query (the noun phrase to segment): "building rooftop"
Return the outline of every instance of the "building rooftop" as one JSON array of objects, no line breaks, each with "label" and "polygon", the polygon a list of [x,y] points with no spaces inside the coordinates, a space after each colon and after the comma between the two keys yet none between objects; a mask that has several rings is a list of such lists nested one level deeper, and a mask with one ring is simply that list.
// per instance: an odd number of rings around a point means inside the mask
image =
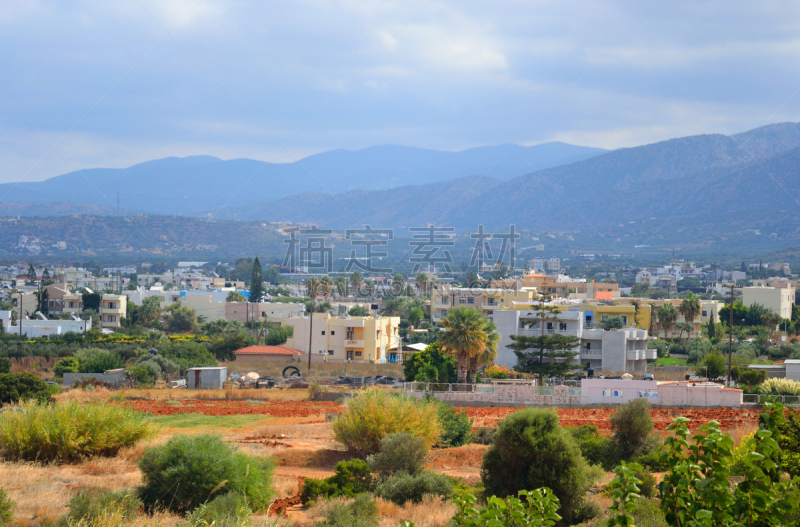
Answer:
[{"label": "building rooftop", "polygon": [[245,355],[249,354],[272,355],[301,355],[303,352],[283,346],[279,345],[277,346],[251,346],[234,351],[235,354],[241,354]]}]

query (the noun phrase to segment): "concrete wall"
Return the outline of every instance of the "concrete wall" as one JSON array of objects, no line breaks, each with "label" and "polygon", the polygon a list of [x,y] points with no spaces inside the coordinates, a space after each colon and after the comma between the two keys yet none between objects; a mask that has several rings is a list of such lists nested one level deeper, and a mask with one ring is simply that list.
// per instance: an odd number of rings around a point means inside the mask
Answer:
[{"label": "concrete wall", "polygon": [[87,378],[95,379],[101,382],[109,383],[116,387],[127,386],[130,384],[122,371],[115,373],[64,373],[62,385],[65,386],[72,386],[76,381],[80,381]]},{"label": "concrete wall", "polygon": [[187,387],[190,389],[221,389],[227,379],[227,367],[207,367],[205,368],[190,368],[187,372]]},{"label": "concrete wall", "polygon": [[744,287],[742,290],[743,297],[742,302],[748,308],[755,304],[759,304],[770,310],[774,313],[784,318],[791,318],[791,308],[794,298],[790,293],[789,288],[761,287]]},{"label": "concrete wall", "polygon": [[581,379],[581,399],[583,404],[621,404],[645,395],[652,404],[658,404],[658,384],[654,381],[650,381],[615,379]]},{"label": "concrete wall", "polygon": [[725,388],[719,384],[707,383],[678,382],[680,383],[663,383],[658,386],[659,404],[665,406],[710,407],[720,407],[737,408],[741,407],[743,400],[743,390]]},{"label": "concrete wall", "polygon": [[492,386],[476,386],[477,392],[436,392],[428,393],[421,391],[407,392],[411,395],[421,399],[426,395],[433,395],[436,399],[457,405],[462,404],[521,404],[534,406],[577,405],[581,404],[581,396],[571,396],[567,386],[553,386],[553,395],[541,395],[537,393],[537,387],[530,384],[512,384],[506,385],[496,384]]}]

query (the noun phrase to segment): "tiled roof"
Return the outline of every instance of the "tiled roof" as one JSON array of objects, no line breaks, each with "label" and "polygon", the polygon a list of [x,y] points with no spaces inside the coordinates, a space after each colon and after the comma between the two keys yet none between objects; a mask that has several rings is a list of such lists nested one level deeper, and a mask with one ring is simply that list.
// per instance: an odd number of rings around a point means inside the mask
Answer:
[{"label": "tiled roof", "polygon": [[255,354],[278,355],[301,355],[303,352],[279,345],[277,346],[251,346],[234,351],[235,354]]}]

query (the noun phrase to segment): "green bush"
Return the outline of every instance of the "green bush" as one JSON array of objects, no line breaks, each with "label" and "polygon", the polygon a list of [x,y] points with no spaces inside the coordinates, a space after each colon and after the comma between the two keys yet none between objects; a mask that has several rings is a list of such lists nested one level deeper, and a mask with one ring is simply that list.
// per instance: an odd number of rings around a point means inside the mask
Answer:
[{"label": "green bush", "polygon": [[551,527],[562,519],[557,513],[560,504],[558,499],[547,487],[531,491],[519,491],[519,497],[511,496],[504,500],[494,496],[487,498],[485,507],[477,507],[477,500],[475,496],[469,495],[457,497],[453,500],[458,509],[450,524],[454,527],[483,527],[487,526],[500,527],[534,526],[541,527]]},{"label": "green bush", "polygon": [[334,437],[352,452],[363,457],[380,451],[380,440],[388,435],[405,432],[422,438],[427,446],[431,446],[439,440],[440,428],[436,407],[412,397],[372,388],[365,391],[358,397],[347,399],[345,411],[333,422]]},{"label": "green bush", "polygon": [[10,373],[11,369],[11,360],[5,357],[0,357],[0,374],[9,373]]},{"label": "green bush", "polygon": [[512,414],[501,422],[495,435],[493,444],[484,455],[481,474],[486,496],[506,497],[515,495],[522,490],[538,489],[544,487],[551,489],[561,504],[561,514],[568,524],[576,524],[586,519],[582,514],[586,511],[583,506],[584,497],[589,485],[586,477],[587,465],[570,433],[559,427],[557,414],[553,411],[529,408]]},{"label": "green bush", "polygon": [[425,366],[430,365],[437,371],[437,381],[443,383],[455,383],[457,379],[456,363],[454,357],[445,353],[440,349],[439,345],[434,343],[429,345],[426,349],[420,352],[412,354],[410,358],[403,363],[403,369],[405,378],[408,383],[417,380],[417,375]]},{"label": "green bush", "polygon": [[657,350],[657,358],[666,357],[667,347],[666,342],[662,340],[656,340],[648,342],[647,347],[649,349],[653,349]]},{"label": "green bush", "polygon": [[316,527],[378,527],[380,520],[377,507],[374,501],[366,494],[360,494],[351,503],[339,502],[330,504],[325,519],[321,522],[315,524]]},{"label": "green bush", "polygon": [[0,448],[10,460],[73,463],[95,456],[115,456],[121,449],[130,447],[154,434],[155,430],[145,415],[118,405],[96,404],[86,404],[74,401],[48,405],[38,405],[30,402],[23,405],[24,412],[7,412],[0,419]]},{"label": "green bush", "polygon": [[369,456],[366,461],[372,472],[387,475],[402,471],[414,475],[424,471],[427,449],[424,441],[420,438],[407,433],[400,433],[387,436],[381,440],[379,453]]},{"label": "green bush", "polygon": [[10,525],[14,516],[14,510],[16,505],[7,495],[4,489],[0,488],[0,526]]},{"label": "green bush", "polygon": [[75,357],[79,363],[79,372],[84,373],[103,373],[108,370],[122,368],[124,364],[123,360],[119,356],[103,349],[91,348],[76,352]]},{"label": "green bush", "polygon": [[565,427],[570,434],[579,448],[584,459],[591,465],[599,465],[610,471],[615,463],[614,457],[614,446],[611,440],[600,435],[597,425],[583,425],[579,427]]},{"label": "green bush", "polygon": [[181,369],[181,373],[185,372],[188,368],[197,367],[202,367],[217,366],[218,362],[212,353],[202,344],[196,343],[166,342],[159,347],[159,354],[179,365]]},{"label": "green bush", "polygon": [[[639,494],[646,498],[650,498],[654,497],[656,485],[656,480],[652,473],[648,470],[643,468],[642,470],[634,470],[634,476],[641,481],[637,486],[639,487]],[[620,488],[620,484],[615,479],[604,487],[604,492],[609,493],[609,494],[614,490]]]},{"label": "green bush", "polygon": [[424,471],[414,475],[404,472],[398,472],[390,476],[380,479],[373,489],[373,495],[395,503],[401,505],[409,501],[419,503],[425,495],[437,495],[447,499],[453,495],[453,485],[448,477],[444,475],[438,475],[430,471]]},{"label": "green bush", "polygon": [[481,427],[476,430],[472,435],[470,439],[472,443],[488,445],[492,444],[494,435],[497,429],[488,427]]},{"label": "green bush", "polygon": [[140,498],[149,509],[164,508],[178,512],[191,511],[213,497],[216,492],[237,492],[245,494],[252,510],[261,511],[268,506],[272,493],[270,488],[273,465],[270,459],[246,455],[224,442],[220,436],[211,434],[190,436],[184,435],[173,436],[165,445],[147,449],[139,464],[144,484],[139,490]]},{"label": "green bush", "polygon": [[301,502],[305,505],[315,501],[320,497],[354,497],[368,491],[372,483],[372,476],[369,467],[365,461],[358,459],[338,462],[334,470],[334,476],[323,479],[307,478],[301,492]]},{"label": "green bush", "polygon": [[653,423],[649,412],[650,406],[649,401],[643,398],[637,398],[621,405],[610,417],[613,441],[620,459],[627,461],[644,453],[643,448],[653,428]]},{"label": "green bush", "polygon": [[117,514],[125,520],[131,520],[139,514],[143,507],[141,500],[133,493],[126,491],[114,492],[104,489],[93,488],[79,491],[69,502],[69,511],[67,518],[70,525],[84,521],[87,524],[93,524],[98,520],[112,512]]},{"label": "green bush", "polygon": [[29,373],[6,373],[0,375],[0,403],[15,403],[27,400],[35,399],[41,402],[47,401],[50,396],[47,384],[36,375]]},{"label": "green bush", "polygon": [[237,527],[245,525],[249,526],[252,513],[248,506],[246,498],[240,493],[233,491],[218,496],[210,501],[199,506],[187,516],[186,521],[187,525],[193,527]]},{"label": "green bush", "polygon": [[56,376],[63,377],[64,373],[78,373],[79,369],[79,362],[77,358],[73,357],[65,357],[56,363],[54,367],[53,366],[53,371]]},{"label": "green bush", "polygon": [[274,346],[280,345],[286,343],[289,337],[293,336],[293,327],[286,325],[277,326],[269,328],[266,340],[267,345]]},{"label": "green bush", "polygon": [[170,375],[178,375],[180,372],[180,366],[175,362],[161,355],[157,354],[156,355],[144,354],[137,359],[136,364],[145,367],[148,371],[148,375],[154,379],[158,379]]},{"label": "green bush", "polygon": [[440,437],[435,446],[443,448],[461,446],[469,442],[472,428],[472,421],[468,416],[466,410],[458,410],[450,404],[440,401],[428,395],[425,400],[431,404],[436,406],[438,418],[440,426]]},{"label": "green bush", "polygon": [[765,370],[758,370],[747,367],[733,366],[731,369],[731,376],[736,383],[748,386],[756,386],[761,384],[766,381],[767,375]]}]

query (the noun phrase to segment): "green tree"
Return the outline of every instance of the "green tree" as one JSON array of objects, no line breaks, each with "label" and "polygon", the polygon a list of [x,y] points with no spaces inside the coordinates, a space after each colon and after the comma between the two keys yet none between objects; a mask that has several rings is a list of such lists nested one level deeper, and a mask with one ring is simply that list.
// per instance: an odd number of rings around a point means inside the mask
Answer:
[{"label": "green tree", "polygon": [[673,304],[669,302],[665,302],[657,311],[658,324],[664,332],[665,339],[667,337],[677,319],[678,313]]},{"label": "green tree", "polygon": [[128,314],[127,318],[134,324],[140,325],[144,327],[154,327],[159,322],[161,315],[161,310],[160,306],[161,296],[153,296],[144,299],[141,306],[135,306],[132,302],[128,302]]},{"label": "green tree", "polygon": [[705,355],[705,356],[695,369],[695,374],[699,376],[703,376],[711,380],[721,379],[727,375],[727,359],[721,354],[716,352],[712,352]]},{"label": "green tree", "polygon": [[0,374],[5,373],[10,373],[11,371],[11,360],[5,357],[0,357]]},{"label": "green tree", "polygon": [[700,314],[701,308],[700,298],[694,293],[690,291],[683,299],[681,304],[678,309],[678,312],[683,316],[685,321],[692,324],[694,320]]},{"label": "green tree", "polygon": [[280,345],[286,343],[289,337],[293,336],[293,327],[281,325],[270,328],[266,340],[266,344],[272,346]]},{"label": "green tree", "polygon": [[351,316],[358,316],[360,317],[365,316],[369,316],[370,312],[367,308],[363,306],[358,305],[351,308],[347,313]]},{"label": "green tree", "polygon": [[648,298],[650,291],[651,287],[649,282],[643,282],[635,284],[631,288],[631,296],[638,298]]},{"label": "green tree", "polygon": [[394,275],[392,282],[392,294],[395,296],[400,296],[404,294],[405,288],[405,277],[401,274],[398,273]]},{"label": "green tree", "polygon": [[560,310],[558,306],[546,304],[547,296],[543,294],[540,302],[532,306],[532,312],[527,313],[534,317],[525,324],[532,327],[539,323],[541,334],[537,336],[519,335],[509,335],[513,343],[507,346],[518,356],[519,362],[515,369],[524,372],[537,374],[541,383],[545,377],[556,376],[561,376],[573,367],[569,364],[576,353],[575,348],[581,343],[579,338],[556,333],[550,334],[546,332],[545,327],[548,322],[557,323]]},{"label": "green tree", "polygon": [[620,329],[624,327],[624,320],[622,316],[608,316],[601,318],[600,325],[604,330]]},{"label": "green tree", "polygon": [[518,491],[549,488],[558,499],[561,507],[559,512],[567,524],[576,524],[586,519],[583,514],[585,494],[590,484],[586,476],[588,467],[573,439],[568,432],[559,426],[557,413],[549,410],[530,408],[513,413],[501,422],[494,436],[492,445],[484,455],[481,472],[485,495],[503,498],[517,495]]},{"label": "green tree", "polygon": [[469,271],[466,276],[464,283],[464,287],[476,287],[480,285],[480,282],[477,275],[473,271]]},{"label": "green tree", "polygon": [[716,325],[713,320],[713,316],[709,316],[709,318],[706,325],[708,338],[713,342],[716,338]]},{"label": "green tree", "polygon": [[415,277],[415,282],[419,295],[423,297],[427,296],[429,282],[428,275],[423,272],[419,272]]},{"label": "green tree", "polygon": [[499,280],[503,280],[509,276],[509,268],[503,263],[501,263],[497,270],[494,274],[494,278]]},{"label": "green tree", "polygon": [[443,352],[438,343],[434,343],[427,346],[425,350],[411,354],[409,358],[403,362],[403,370],[405,378],[408,382],[413,382],[419,380],[418,377],[421,371],[432,368],[436,373],[437,381],[443,383],[453,383],[457,381],[456,363],[453,356]]},{"label": "green tree", "polygon": [[49,293],[47,289],[43,289],[34,293],[37,298],[37,306],[36,310],[40,312],[47,317],[49,314]]},{"label": "green tree", "polygon": [[100,304],[102,297],[99,293],[92,293],[84,292],[82,295],[83,310],[85,311],[90,310],[99,312]]},{"label": "green tree", "polygon": [[249,302],[256,303],[260,303],[264,295],[265,291],[264,285],[263,270],[258,257],[256,256],[253,263],[250,280],[250,291]]},{"label": "green tree", "polygon": [[363,277],[361,273],[356,270],[350,276],[349,281],[353,291],[353,294],[357,301],[358,297],[361,293],[361,287],[363,283]]},{"label": "green tree", "polygon": [[195,310],[182,305],[178,302],[176,302],[165,309],[168,314],[166,318],[166,327],[169,332],[196,332],[199,328],[199,324]]},{"label": "green tree", "polygon": [[243,303],[247,301],[245,297],[241,292],[237,291],[232,291],[228,293],[226,298],[226,302],[234,302]]},{"label": "green tree", "polygon": [[78,360],[74,357],[65,357],[55,364],[53,368],[53,373],[59,377],[63,377],[64,373],[78,373],[80,365]]},{"label": "green tree", "polygon": [[27,272],[28,278],[26,285],[33,285],[35,284],[37,280],[37,276],[35,268],[33,263],[31,261]]},{"label": "green tree", "polygon": [[45,267],[43,271],[42,280],[41,286],[44,287],[52,284],[55,282],[52,278],[49,272],[49,270]]},{"label": "green tree", "polygon": [[646,453],[642,450],[654,426],[649,412],[650,408],[649,402],[643,398],[636,398],[622,405],[611,416],[612,438],[618,455],[624,460],[631,460],[637,456]]},{"label": "green tree", "polygon": [[[740,326],[746,324],[748,317],[748,308],[743,305],[741,301],[735,301],[733,305],[733,326]],[[719,310],[719,317],[721,321],[727,324],[730,322],[730,304],[728,304]]]},{"label": "green tree", "polygon": [[414,307],[409,310],[408,315],[408,320],[411,325],[416,327],[419,323],[424,317],[424,312],[420,307]]},{"label": "green tree", "polygon": [[270,266],[269,268],[264,271],[264,280],[268,283],[275,285],[279,285],[280,283],[281,275],[278,269],[277,270],[274,266]]},{"label": "green tree", "polygon": [[489,351],[496,355],[499,336],[495,331],[495,327],[493,323],[484,317],[481,311],[474,308],[460,306],[450,310],[441,321],[445,331],[441,332],[438,340],[442,350],[454,356],[458,366],[458,383],[464,383],[469,382],[469,373],[471,360],[479,357]]}]

